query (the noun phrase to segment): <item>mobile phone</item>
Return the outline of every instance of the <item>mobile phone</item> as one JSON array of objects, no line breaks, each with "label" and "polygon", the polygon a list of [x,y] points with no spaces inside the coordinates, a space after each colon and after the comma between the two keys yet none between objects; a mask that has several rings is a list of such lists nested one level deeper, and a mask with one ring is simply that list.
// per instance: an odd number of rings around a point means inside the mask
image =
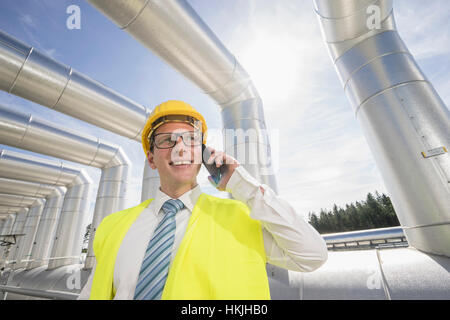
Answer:
[{"label": "mobile phone", "polygon": [[217,186],[222,177],[222,168],[225,166],[216,167],[216,163],[208,164],[206,163],[209,158],[210,158],[211,154],[211,153],[207,147],[203,144],[202,145],[202,162],[203,164],[206,168]]}]

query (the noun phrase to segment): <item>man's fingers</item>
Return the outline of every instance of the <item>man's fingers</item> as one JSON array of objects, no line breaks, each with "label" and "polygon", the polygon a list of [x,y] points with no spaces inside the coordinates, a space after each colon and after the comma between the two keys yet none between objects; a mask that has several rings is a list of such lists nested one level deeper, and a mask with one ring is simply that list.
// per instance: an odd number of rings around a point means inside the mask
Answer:
[{"label": "man's fingers", "polygon": [[211,164],[215,163],[217,167],[221,166],[224,163],[225,155],[226,157],[225,153],[221,152],[216,152],[212,154],[211,155],[209,159],[208,158],[207,164]]}]

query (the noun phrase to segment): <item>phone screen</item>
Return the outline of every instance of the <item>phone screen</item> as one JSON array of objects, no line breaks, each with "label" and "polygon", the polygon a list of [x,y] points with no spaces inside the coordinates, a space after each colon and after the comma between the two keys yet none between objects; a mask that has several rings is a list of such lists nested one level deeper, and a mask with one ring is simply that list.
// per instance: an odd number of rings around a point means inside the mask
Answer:
[{"label": "phone screen", "polygon": [[222,177],[221,167],[217,168],[215,163],[211,164],[207,164],[206,161],[210,158],[211,154],[211,153],[207,147],[203,144],[202,147],[202,160],[203,164],[206,168],[211,176],[215,183],[218,184]]}]

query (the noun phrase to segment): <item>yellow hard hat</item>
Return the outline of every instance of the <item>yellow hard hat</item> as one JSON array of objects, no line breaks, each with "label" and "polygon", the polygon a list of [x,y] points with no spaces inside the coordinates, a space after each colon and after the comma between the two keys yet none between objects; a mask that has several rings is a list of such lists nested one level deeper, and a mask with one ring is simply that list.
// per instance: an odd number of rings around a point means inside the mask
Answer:
[{"label": "yellow hard hat", "polygon": [[156,129],[164,123],[176,121],[190,123],[195,127],[194,120],[201,122],[201,130],[203,134],[203,144],[206,144],[206,140],[207,126],[204,117],[190,105],[182,101],[174,100],[169,100],[155,107],[153,111],[151,112],[142,132],[142,143],[145,154],[147,154],[150,149],[150,137]]}]

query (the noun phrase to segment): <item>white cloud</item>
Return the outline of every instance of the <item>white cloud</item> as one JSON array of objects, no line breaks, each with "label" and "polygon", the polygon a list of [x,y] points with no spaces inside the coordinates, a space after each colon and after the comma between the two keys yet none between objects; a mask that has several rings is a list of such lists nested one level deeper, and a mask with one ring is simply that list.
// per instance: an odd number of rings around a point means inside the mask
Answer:
[{"label": "white cloud", "polygon": [[450,10],[448,10],[448,0],[435,0],[424,3],[419,1],[402,0],[395,2],[394,10],[397,27],[400,35],[407,45],[412,54],[418,59],[422,59],[431,58],[437,55],[444,55],[450,53],[450,28],[447,26],[450,19]]},{"label": "white cloud", "polygon": [[33,27],[34,28],[36,27],[36,23],[32,16],[29,14],[24,14],[20,16],[19,21],[25,25],[29,27]]},{"label": "white cloud", "polygon": [[25,33],[31,41],[31,45],[36,47],[37,49],[42,51],[44,54],[48,55],[54,59],[60,55],[55,48],[49,48],[43,44],[41,40],[37,36],[40,27],[36,18],[29,14],[20,14],[19,20]]}]

